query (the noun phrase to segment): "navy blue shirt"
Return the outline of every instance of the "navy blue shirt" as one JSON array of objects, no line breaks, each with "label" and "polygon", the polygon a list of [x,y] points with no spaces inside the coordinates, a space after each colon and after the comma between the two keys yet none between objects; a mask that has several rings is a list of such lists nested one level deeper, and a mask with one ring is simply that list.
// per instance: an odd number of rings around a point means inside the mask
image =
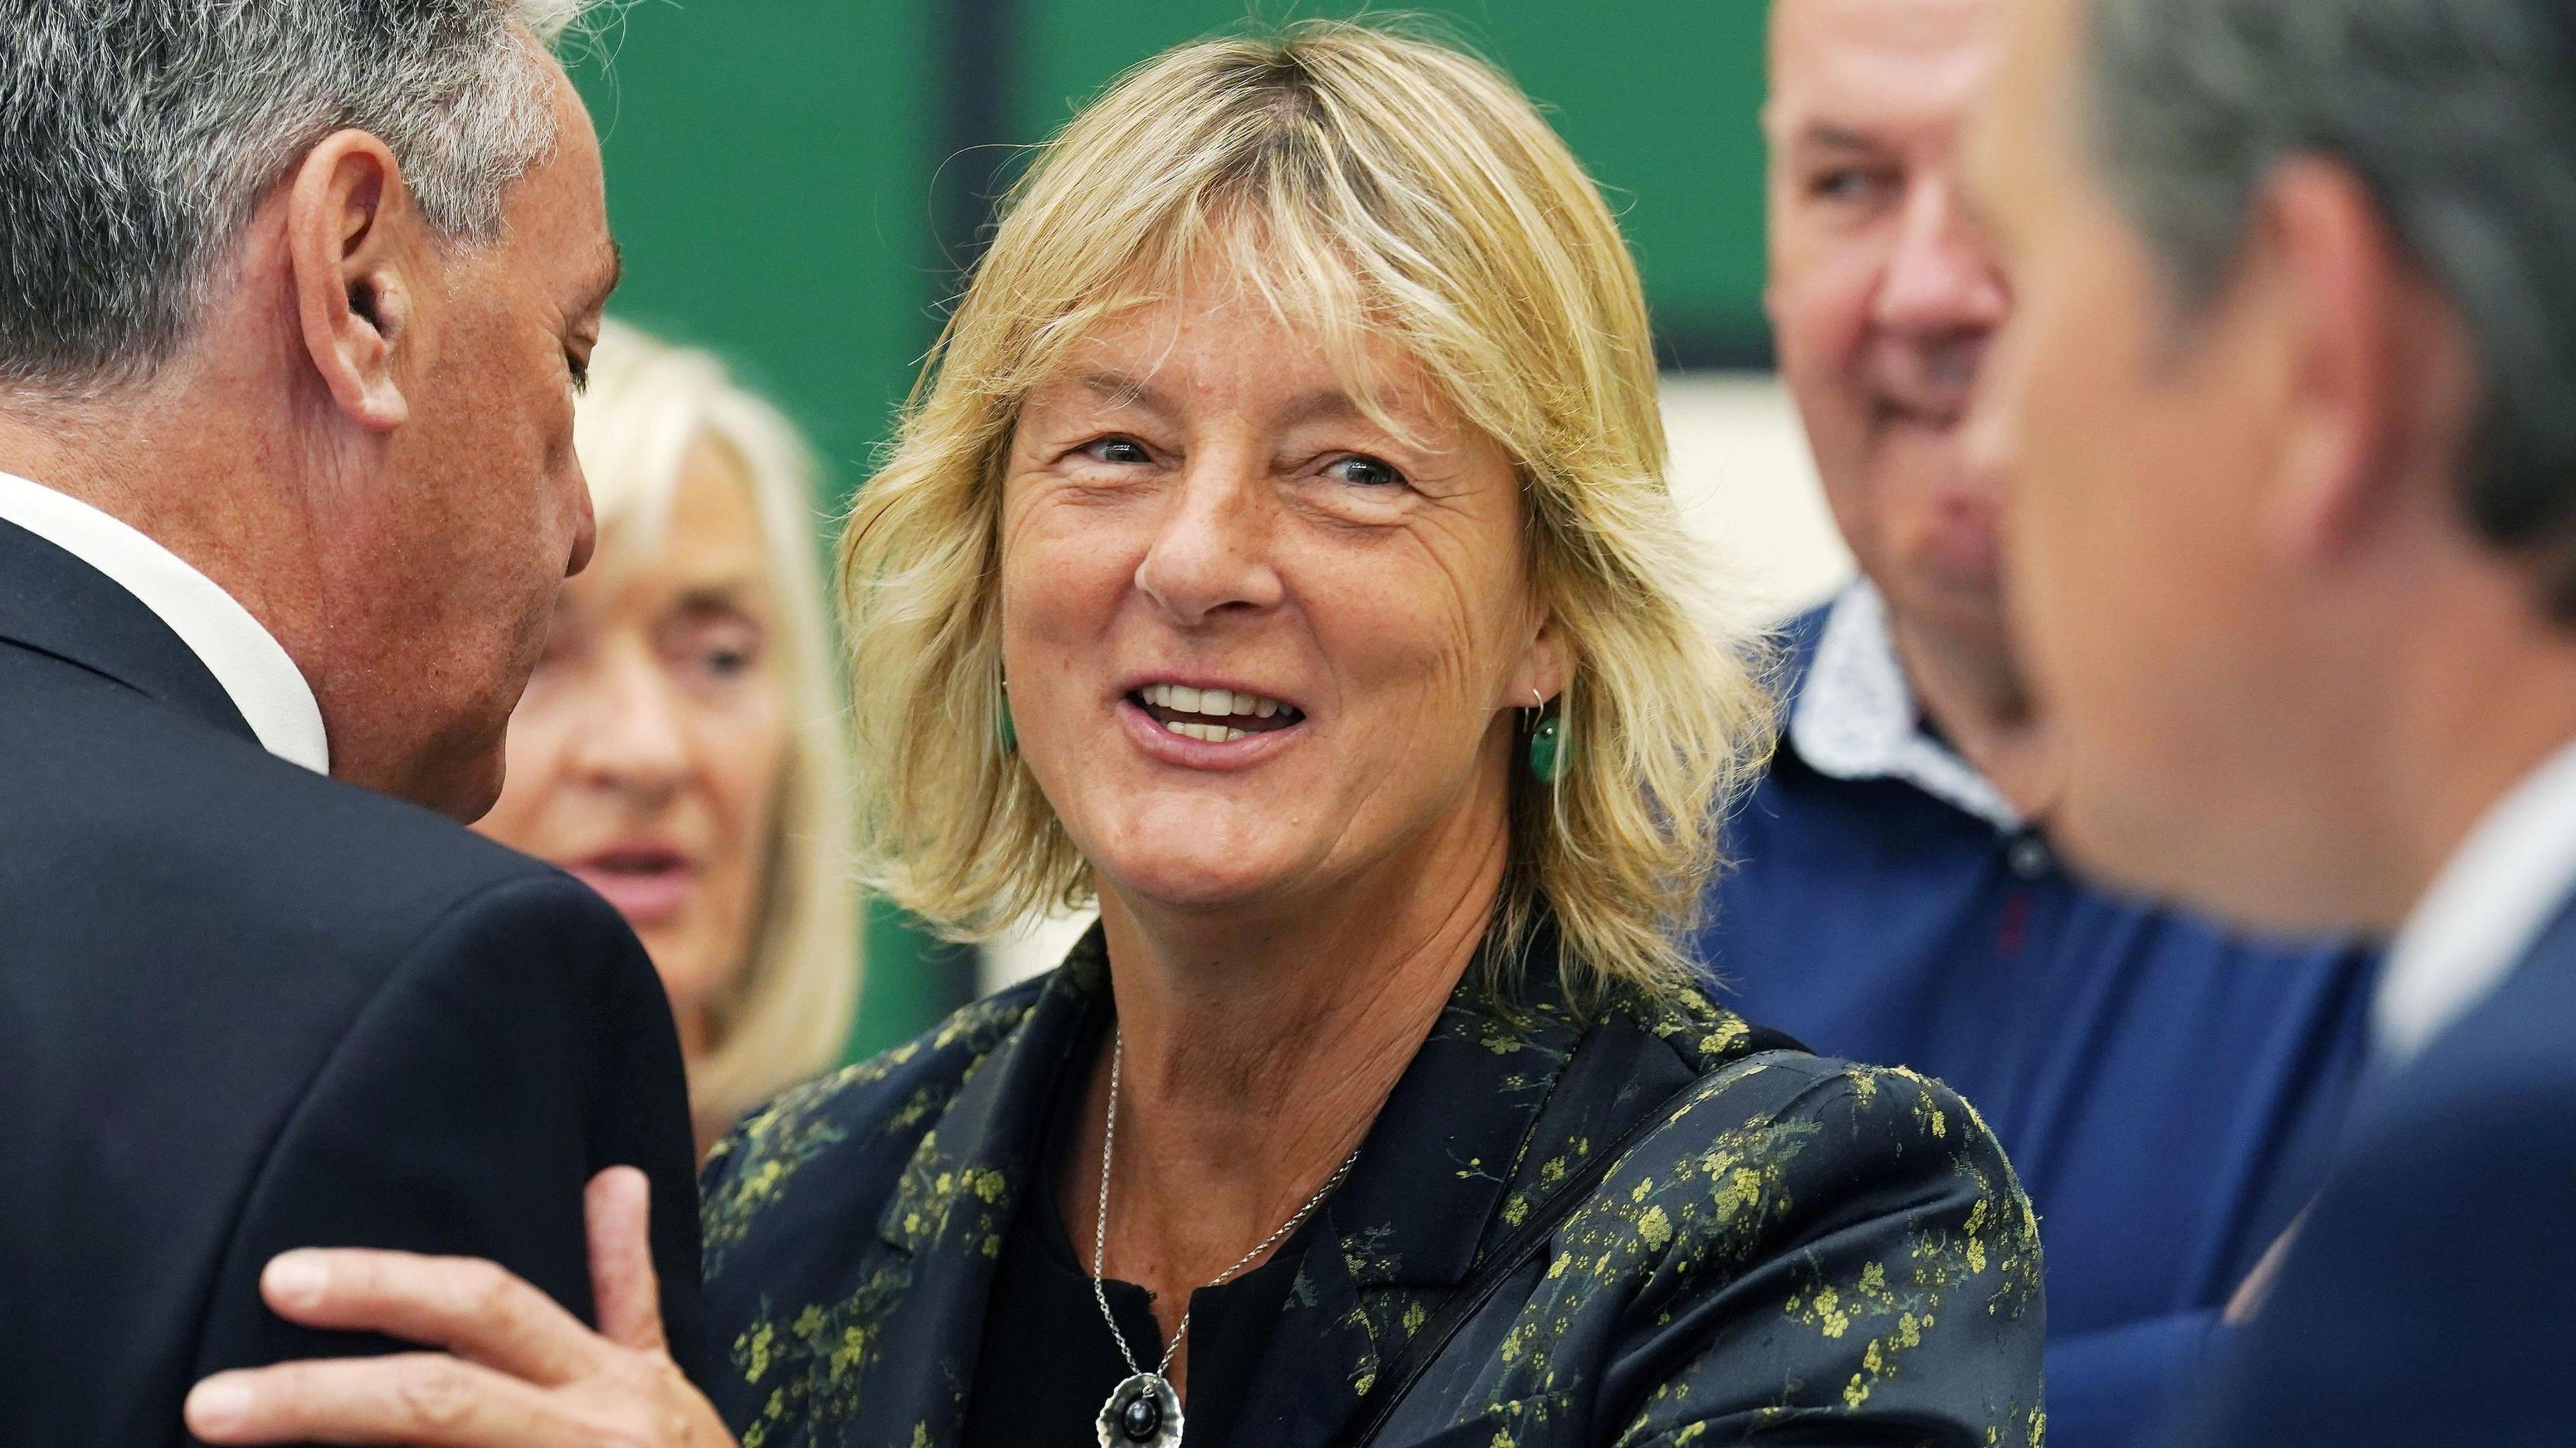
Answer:
[{"label": "navy blue shirt", "polygon": [[[2376,957],[2366,950],[2248,942],[2181,913],[2095,889],[2063,868],[2041,835],[1897,777],[1834,777],[1802,756],[1795,727],[1770,772],[1731,825],[1728,847],[1739,862],[1716,886],[1702,948],[1736,1010],[1830,1055],[1910,1067],[1945,1081],[1978,1109],[2004,1145],[2040,1215],[2047,1270],[2051,1442],[2061,1448],[2143,1442],[2191,1374],[2219,1307],[2313,1192],[2363,1058]],[[1805,691],[1828,613],[1819,610],[1792,628],[1792,687]]]}]

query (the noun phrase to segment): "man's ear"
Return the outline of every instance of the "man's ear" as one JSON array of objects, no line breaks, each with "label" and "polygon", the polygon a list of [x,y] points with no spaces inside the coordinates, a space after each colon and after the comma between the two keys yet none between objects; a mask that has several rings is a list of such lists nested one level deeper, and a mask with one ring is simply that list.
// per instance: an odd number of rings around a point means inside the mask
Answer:
[{"label": "man's ear", "polygon": [[2258,195],[2256,239],[2284,293],[2281,317],[2290,330],[2280,487],[2270,514],[2277,539],[2297,556],[2326,559],[2346,549],[2427,476],[2425,465],[2454,458],[2471,425],[2476,383],[2456,315],[2421,273],[2374,196],[2349,166],[2319,158],[2297,158],[2279,166]]},{"label": "man's ear", "polygon": [[286,250],[301,333],[312,364],[340,412],[368,431],[388,431],[407,420],[408,402],[399,382],[396,358],[413,317],[416,267],[426,231],[394,157],[380,139],[352,129],[332,134],[309,152],[290,179],[286,213]]}]

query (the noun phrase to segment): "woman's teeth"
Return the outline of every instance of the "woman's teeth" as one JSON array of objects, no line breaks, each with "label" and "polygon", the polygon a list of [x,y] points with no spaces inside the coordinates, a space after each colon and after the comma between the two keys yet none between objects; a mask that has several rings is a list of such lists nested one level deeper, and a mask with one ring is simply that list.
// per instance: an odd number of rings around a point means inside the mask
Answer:
[{"label": "woman's teeth", "polygon": [[[1222,743],[1240,740],[1252,733],[1285,726],[1301,717],[1291,705],[1245,692],[1170,684],[1150,684],[1139,690],[1136,697],[1157,712],[1156,721],[1171,734],[1207,742]],[[1174,714],[1196,717],[1178,719],[1167,717]]]},{"label": "woman's teeth", "polygon": [[1273,700],[1220,688],[1202,689],[1170,684],[1151,684],[1139,692],[1147,703],[1181,712],[1221,718],[1232,716],[1263,718],[1275,717],[1285,706]]}]

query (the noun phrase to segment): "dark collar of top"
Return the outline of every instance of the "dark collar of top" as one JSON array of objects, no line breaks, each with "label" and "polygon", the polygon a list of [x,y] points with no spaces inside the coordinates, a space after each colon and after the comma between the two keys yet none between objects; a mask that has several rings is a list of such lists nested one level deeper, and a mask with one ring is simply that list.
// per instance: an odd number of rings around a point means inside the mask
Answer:
[{"label": "dark collar of top", "polygon": [[179,637],[140,600],[75,555],[15,525],[0,520],[0,639],[62,660],[112,680],[256,745],[259,739],[216,678]]}]

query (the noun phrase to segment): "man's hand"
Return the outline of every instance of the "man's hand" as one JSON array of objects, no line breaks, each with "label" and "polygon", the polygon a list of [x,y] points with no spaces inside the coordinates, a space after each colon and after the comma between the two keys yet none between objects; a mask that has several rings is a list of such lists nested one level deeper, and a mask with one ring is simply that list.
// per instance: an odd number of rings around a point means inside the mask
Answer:
[{"label": "man's hand", "polygon": [[585,1195],[592,1281],[602,1329],[595,1333],[538,1290],[488,1261],[365,1250],[304,1250],[278,1255],[262,1275],[263,1296],[282,1317],[316,1328],[373,1331],[447,1350],[371,1358],[307,1361],[215,1375],[199,1383],[186,1401],[186,1424],[198,1437],[214,1445],[306,1442],[439,1448],[580,1448],[609,1441],[641,1448],[734,1448],[709,1401],[682,1376],[667,1352],[648,1237],[649,1185],[643,1173],[617,1166],[594,1177]]}]

